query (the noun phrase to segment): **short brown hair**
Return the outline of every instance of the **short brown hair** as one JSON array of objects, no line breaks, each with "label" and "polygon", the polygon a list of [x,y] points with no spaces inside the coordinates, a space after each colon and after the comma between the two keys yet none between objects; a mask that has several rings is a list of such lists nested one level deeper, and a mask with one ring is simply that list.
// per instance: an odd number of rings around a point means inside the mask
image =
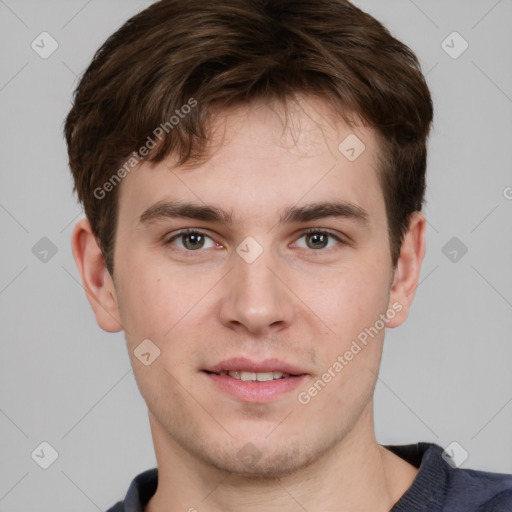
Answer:
[{"label": "short brown hair", "polygon": [[[64,128],[74,186],[103,253],[108,270],[113,275],[113,254],[118,212],[118,187],[108,186],[108,199],[98,198],[98,192],[121,167],[143,146],[149,147],[149,138],[155,143],[140,161],[159,162],[170,154],[177,155],[180,166],[205,159],[209,136],[209,123],[214,107],[222,109],[248,103],[254,100],[288,100],[298,93],[312,94],[324,98],[345,121],[349,112],[375,130],[381,142],[381,165],[379,177],[385,199],[392,264],[396,265],[404,235],[408,227],[411,213],[422,209],[425,191],[426,143],[433,115],[431,97],[416,56],[408,47],[396,39],[374,18],[345,0],[160,0],[130,19],[106,40],[83,75],[74,93],[73,106],[66,119]],[[176,124],[169,121],[192,101],[196,102]],[[161,126],[157,142],[150,136]],[[118,172],[119,179],[127,172]]]}]

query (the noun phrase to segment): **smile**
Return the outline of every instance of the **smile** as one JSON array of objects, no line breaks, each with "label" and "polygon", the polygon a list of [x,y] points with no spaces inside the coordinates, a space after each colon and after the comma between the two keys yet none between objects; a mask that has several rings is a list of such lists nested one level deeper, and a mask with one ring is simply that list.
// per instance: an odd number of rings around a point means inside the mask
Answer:
[{"label": "smile", "polygon": [[218,373],[217,375],[228,376],[238,380],[241,380],[247,382],[256,382],[254,381],[262,382],[280,379],[290,377],[290,374],[284,373],[279,371],[261,372],[257,372],[245,371],[241,370],[239,371],[223,371]]}]

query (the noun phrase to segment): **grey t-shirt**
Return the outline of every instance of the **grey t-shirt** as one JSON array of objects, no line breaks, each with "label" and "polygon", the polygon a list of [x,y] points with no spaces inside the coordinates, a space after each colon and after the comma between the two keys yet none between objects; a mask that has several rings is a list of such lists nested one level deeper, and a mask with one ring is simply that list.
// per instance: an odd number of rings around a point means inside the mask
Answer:
[{"label": "grey t-shirt", "polygon": [[[387,449],[419,468],[418,472],[412,484],[393,507],[390,512],[512,512],[512,475],[451,467],[442,457],[443,449],[436,444],[421,442],[416,444],[404,445],[384,445]],[[157,490],[158,476],[157,467],[141,473],[132,481],[124,501],[119,502],[106,512],[144,512],[144,507]]]}]

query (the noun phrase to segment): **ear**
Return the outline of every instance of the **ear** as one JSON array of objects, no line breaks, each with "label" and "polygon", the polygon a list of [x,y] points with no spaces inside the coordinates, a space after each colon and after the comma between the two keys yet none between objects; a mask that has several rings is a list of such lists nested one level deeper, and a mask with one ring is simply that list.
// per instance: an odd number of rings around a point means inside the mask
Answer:
[{"label": "ear", "polygon": [[87,298],[94,312],[98,325],[107,332],[117,332],[122,330],[114,284],[108,271],[102,254],[88,220],[84,218],[75,225],[72,235],[72,249],[74,258],[83,283]]},{"label": "ear", "polygon": [[[387,322],[386,327],[396,327],[402,324],[407,318],[411,304],[414,298],[418,284],[421,267],[425,252],[425,240],[426,220],[422,212],[416,211],[411,216],[408,230],[404,237],[396,267],[394,273],[394,277],[390,293],[388,307],[394,309],[397,313],[394,317]],[[395,307],[391,306],[395,303]]]}]

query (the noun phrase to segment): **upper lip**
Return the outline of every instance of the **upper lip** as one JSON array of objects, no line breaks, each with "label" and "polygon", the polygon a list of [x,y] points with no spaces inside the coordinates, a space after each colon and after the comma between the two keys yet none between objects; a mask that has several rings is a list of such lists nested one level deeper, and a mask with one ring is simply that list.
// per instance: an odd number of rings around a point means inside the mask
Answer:
[{"label": "upper lip", "polygon": [[291,364],[275,358],[270,359],[266,359],[262,361],[257,361],[242,357],[237,357],[222,361],[205,369],[205,371],[216,373],[234,371],[245,371],[258,373],[269,372],[280,372],[292,375],[302,375],[308,373],[297,366]]}]

